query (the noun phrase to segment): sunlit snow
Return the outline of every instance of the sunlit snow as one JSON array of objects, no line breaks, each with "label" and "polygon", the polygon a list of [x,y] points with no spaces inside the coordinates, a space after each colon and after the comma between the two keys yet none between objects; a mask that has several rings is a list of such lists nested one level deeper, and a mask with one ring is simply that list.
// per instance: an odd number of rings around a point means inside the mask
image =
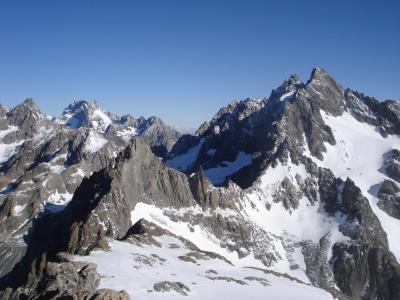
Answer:
[{"label": "sunlit snow", "polygon": [[95,153],[108,143],[108,141],[104,138],[102,137],[98,134],[92,131],[91,131],[86,141],[85,150],[89,152],[90,153]]}]

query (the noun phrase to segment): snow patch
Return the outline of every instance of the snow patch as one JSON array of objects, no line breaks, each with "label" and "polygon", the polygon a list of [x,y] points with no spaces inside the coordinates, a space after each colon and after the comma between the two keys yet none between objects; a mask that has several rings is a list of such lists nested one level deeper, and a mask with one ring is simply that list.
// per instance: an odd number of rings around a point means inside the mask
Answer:
[{"label": "snow patch", "polygon": [[288,92],[284,94],[281,96],[280,96],[279,100],[282,101],[284,101],[290,99],[295,93],[295,91],[291,91],[289,92]]},{"label": "snow patch", "polygon": [[128,143],[130,142],[133,137],[137,135],[137,132],[135,128],[133,127],[126,127],[128,128],[124,128],[124,129],[117,132],[117,136],[121,137],[123,139]]},{"label": "snow patch", "polygon": [[112,122],[110,118],[102,111],[100,109],[96,109],[93,113],[92,118],[91,116],[91,121],[93,128],[98,129],[105,131],[107,128]]},{"label": "snow patch", "polygon": [[219,166],[215,168],[211,168],[204,171],[205,174],[210,180],[214,185],[222,184],[226,178],[228,176],[236,172],[245,166],[250,165],[252,160],[252,156],[241,151],[237,155],[236,159],[232,162],[228,161],[224,161]]},{"label": "snow patch", "polygon": [[13,143],[7,144],[0,144],[0,164],[4,163],[5,162],[9,159],[16,153],[18,149],[24,142],[24,140],[20,140]]},{"label": "snow patch", "polygon": [[0,130],[0,139],[5,137],[6,136],[10,133],[18,131],[20,129],[16,126],[8,126],[8,128],[3,130]]},{"label": "snow patch", "polygon": [[18,216],[22,215],[23,210],[24,210],[27,205],[28,204],[25,204],[21,205],[16,205],[14,208],[14,215]]},{"label": "snow patch", "polygon": [[72,198],[73,194],[67,192],[63,193],[59,193],[57,189],[56,191],[49,196],[46,202],[46,203],[58,205],[66,205]]},{"label": "snow patch", "polygon": [[104,138],[102,137],[98,134],[92,131],[90,131],[89,135],[86,141],[85,150],[90,153],[95,153],[108,143],[108,141]]}]

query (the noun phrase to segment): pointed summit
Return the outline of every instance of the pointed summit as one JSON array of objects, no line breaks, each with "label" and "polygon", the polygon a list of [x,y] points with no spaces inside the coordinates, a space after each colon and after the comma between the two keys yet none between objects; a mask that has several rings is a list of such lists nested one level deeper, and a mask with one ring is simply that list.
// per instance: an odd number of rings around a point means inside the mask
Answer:
[{"label": "pointed summit", "polygon": [[344,110],[344,91],[341,85],[336,82],[323,68],[319,67],[315,67],[312,71],[310,78],[307,82],[306,87],[306,91],[310,94],[312,101],[317,102],[321,109],[334,115],[341,115]]},{"label": "pointed summit", "polygon": [[[307,81],[307,85],[308,84],[314,81],[334,81],[334,80],[323,68],[319,67],[314,67],[311,73],[310,79]],[[337,84],[336,81],[335,83]]]},{"label": "pointed summit", "polygon": [[34,101],[33,98],[28,98],[24,100],[24,102],[16,106],[11,110],[14,111],[23,111],[32,112],[36,112],[40,113],[40,111],[38,107]]},{"label": "pointed summit", "polygon": [[27,98],[24,102],[16,106],[7,113],[7,117],[9,121],[12,125],[20,127],[21,130],[27,130],[29,135],[32,134],[42,126],[44,127],[49,125],[48,122],[51,122],[43,115],[38,107],[35,103],[32,98]]},{"label": "pointed summit", "polygon": [[11,115],[20,116],[18,117],[22,119],[25,116],[33,114],[37,116],[42,114],[38,107],[32,98],[27,98],[24,102],[14,107],[10,112]]}]

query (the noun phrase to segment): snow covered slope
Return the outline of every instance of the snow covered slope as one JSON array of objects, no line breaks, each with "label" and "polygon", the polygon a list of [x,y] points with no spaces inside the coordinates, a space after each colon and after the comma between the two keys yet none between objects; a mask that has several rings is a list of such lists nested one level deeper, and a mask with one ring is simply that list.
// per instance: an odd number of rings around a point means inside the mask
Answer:
[{"label": "snow covered slope", "polygon": [[262,299],[266,297],[274,299],[308,299],[334,299],[329,293],[291,278],[285,275],[273,273],[261,268],[253,268],[234,265],[214,253],[201,251],[196,247],[177,237],[165,232],[164,234],[156,237],[151,241],[142,242],[134,238],[124,241],[111,241],[109,251],[96,250],[87,258],[80,257],[76,259],[84,259],[97,265],[102,278],[99,288],[108,288],[118,290],[126,290],[132,298],[140,300],[149,299],[207,299]]}]

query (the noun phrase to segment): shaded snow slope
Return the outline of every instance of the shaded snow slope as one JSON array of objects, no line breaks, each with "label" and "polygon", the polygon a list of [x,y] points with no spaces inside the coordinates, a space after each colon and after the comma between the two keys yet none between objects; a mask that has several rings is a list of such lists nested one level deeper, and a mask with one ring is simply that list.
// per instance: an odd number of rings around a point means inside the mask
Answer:
[{"label": "shaded snow slope", "polygon": [[166,165],[169,167],[174,168],[178,170],[183,172],[188,170],[196,160],[199,153],[203,145],[204,141],[204,139],[202,139],[197,145],[191,148],[186,152],[180,155],[174,157],[166,161]]},{"label": "shaded snow slope", "polygon": [[243,167],[251,164],[252,158],[250,154],[247,154],[242,151],[240,151],[237,155],[236,159],[233,161],[226,161],[222,162],[219,166],[205,170],[206,175],[214,185],[220,185],[225,181],[226,177],[234,173],[239,170]]}]

